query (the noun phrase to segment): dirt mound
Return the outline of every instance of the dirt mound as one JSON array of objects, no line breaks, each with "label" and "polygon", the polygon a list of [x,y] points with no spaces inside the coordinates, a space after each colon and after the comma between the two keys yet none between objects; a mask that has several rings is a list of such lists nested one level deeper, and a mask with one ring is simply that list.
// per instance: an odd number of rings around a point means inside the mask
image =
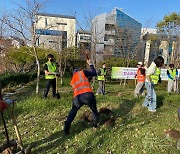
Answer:
[{"label": "dirt mound", "polygon": [[180,132],[178,130],[172,129],[167,129],[169,130],[165,130],[166,135],[170,137],[175,140],[176,140],[180,139]]},{"label": "dirt mound", "polygon": [[17,144],[15,140],[10,140],[8,145],[7,143],[6,143],[1,146],[0,147],[0,153],[3,154],[14,154],[17,150]]},{"label": "dirt mound", "polygon": [[83,114],[82,119],[83,119],[88,122],[92,122],[93,121],[93,117],[91,112],[89,111],[88,111]]},{"label": "dirt mound", "polygon": [[107,115],[111,113],[112,112],[111,109],[109,109],[104,107],[99,109],[99,114],[106,114]]},{"label": "dirt mound", "polygon": [[114,118],[110,118],[106,121],[105,121],[104,125],[108,126],[112,126],[115,125],[115,119]]},{"label": "dirt mound", "polygon": [[[104,107],[102,108],[100,108],[99,111],[99,124],[109,126],[111,126],[115,124],[115,119],[110,116],[110,115],[112,111],[111,109]],[[93,117],[91,112],[89,111],[88,111],[84,113],[82,117],[82,119],[83,119],[88,122],[93,122]]]}]

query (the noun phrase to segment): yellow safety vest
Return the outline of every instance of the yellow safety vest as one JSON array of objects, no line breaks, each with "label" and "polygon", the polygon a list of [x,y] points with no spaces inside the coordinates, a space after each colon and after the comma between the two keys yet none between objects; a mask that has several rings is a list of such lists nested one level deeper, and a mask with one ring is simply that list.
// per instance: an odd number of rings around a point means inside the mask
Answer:
[{"label": "yellow safety vest", "polygon": [[157,67],[156,66],[155,71],[151,76],[150,74],[151,81],[155,84],[157,84],[159,80],[159,77],[161,73],[161,69]]},{"label": "yellow safety vest", "polygon": [[176,69],[170,70],[172,69],[168,69],[169,72],[172,78],[175,79],[176,75]]},{"label": "yellow safety vest", "polygon": [[106,71],[102,68],[100,68],[101,74],[102,75],[98,75],[97,79],[101,81],[104,81],[105,79]]},{"label": "yellow safety vest", "polygon": [[[55,62],[52,62],[52,63],[48,61],[47,63],[46,63],[48,68],[48,72],[56,72],[57,70],[57,66]],[[55,77],[55,75],[51,74],[45,74],[45,79],[54,79]]]}]

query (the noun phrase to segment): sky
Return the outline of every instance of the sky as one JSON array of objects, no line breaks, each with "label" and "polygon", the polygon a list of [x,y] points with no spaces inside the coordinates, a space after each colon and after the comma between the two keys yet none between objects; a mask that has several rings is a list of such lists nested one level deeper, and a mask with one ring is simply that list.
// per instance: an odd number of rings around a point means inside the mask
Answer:
[{"label": "sky", "polygon": [[[124,12],[135,19],[142,24],[142,27],[155,28],[158,21],[162,20],[165,15],[168,15],[173,12],[180,13],[180,0],[47,0],[47,2],[45,6],[41,12],[46,13],[58,14],[65,15],[72,15],[76,17],[77,23],[77,28],[78,30],[80,26],[84,29],[88,29],[87,23],[86,21],[102,13],[108,13],[112,11],[115,7],[122,8]],[[23,3],[24,0],[0,0],[0,8],[1,10],[5,9],[7,10],[11,10],[16,8],[16,5],[12,2],[15,2],[19,4]]]}]

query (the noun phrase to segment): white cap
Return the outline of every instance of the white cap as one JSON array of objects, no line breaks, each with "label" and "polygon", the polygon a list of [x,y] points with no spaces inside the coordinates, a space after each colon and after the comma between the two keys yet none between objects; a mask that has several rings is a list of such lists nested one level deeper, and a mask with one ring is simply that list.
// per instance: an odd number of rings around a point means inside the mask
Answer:
[{"label": "white cap", "polygon": [[143,65],[143,63],[142,62],[138,62],[138,65]]}]

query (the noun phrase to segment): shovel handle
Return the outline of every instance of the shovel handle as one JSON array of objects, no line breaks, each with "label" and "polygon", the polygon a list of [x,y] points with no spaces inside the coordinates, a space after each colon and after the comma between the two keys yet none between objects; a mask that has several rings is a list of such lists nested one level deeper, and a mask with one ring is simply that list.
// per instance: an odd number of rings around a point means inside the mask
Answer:
[{"label": "shovel handle", "polygon": [[12,120],[16,134],[18,141],[19,144],[22,151],[24,151],[23,145],[21,137],[17,124],[16,119],[14,115],[14,103],[13,101],[12,114]]},{"label": "shovel handle", "polygon": [[5,131],[6,138],[7,140],[7,144],[10,144],[9,139],[8,131],[6,125],[3,114],[3,111],[1,111],[1,115],[4,127]]},{"label": "shovel handle", "polygon": [[57,80],[58,82],[57,75],[55,75],[56,79],[56,94],[58,92],[57,87],[58,89],[57,84]]}]

